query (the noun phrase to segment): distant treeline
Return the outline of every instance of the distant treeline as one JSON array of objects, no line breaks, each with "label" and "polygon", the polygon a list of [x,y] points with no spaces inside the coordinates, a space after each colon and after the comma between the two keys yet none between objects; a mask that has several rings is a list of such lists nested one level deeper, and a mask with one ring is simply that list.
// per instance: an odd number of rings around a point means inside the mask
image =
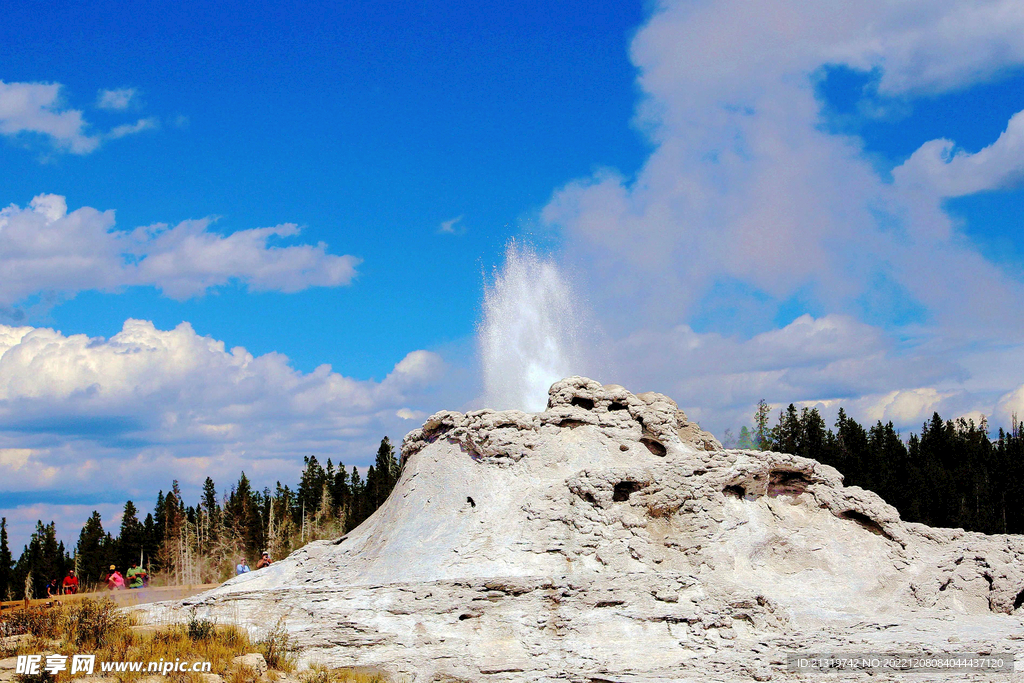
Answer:
[{"label": "distant treeline", "polygon": [[386,436],[381,442],[374,462],[364,480],[354,466],[349,472],[342,463],[335,467],[329,458],[324,466],[313,456],[304,457],[305,466],[295,490],[277,482],[275,489],[254,490],[244,471],[227,494],[219,497],[214,481],[207,477],[198,503],[186,506],[176,480],[167,493],[159,492],[154,510],[141,521],[135,503],[127,500],[117,536],[104,529],[100,514],[94,511],[81,530],[73,556],[57,538],[55,523],[37,522],[36,530],[15,563],[8,545],[6,518],[0,521],[0,598],[46,597],[46,584],[54,578],[60,582],[70,569],[76,569],[84,589],[100,584],[113,564],[123,573],[132,563],[145,565],[157,584],[202,583],[227,579],[240,557],[252,564],[266,550],[275,561],[310,541],[340,536],[360,524],[386,500],[401,473],[393,446]]},{"label": "distant treeline", "polygon": [[762,401],[756,414],[754,429],[742,428],[738,437],[726,439],[731,447],[779,451],[812,458],[840,470],[846,484],[872,490],[898,509],[903,520],[988,533],[1024,533],[1024,424],[1013,418],[1014,425],[1008,434],[1000,429],[995,439],[989,438],[987,421],[976,425],[971,419],[943,420],[936,412],[922,427],[920,435],[912,433],[905,443],[891,422],[866,428],[840,410],[833,430],[829,429],[816,409],[798,411],[793,404],[779,413],[775,426],[769,426],[771,407]]}]

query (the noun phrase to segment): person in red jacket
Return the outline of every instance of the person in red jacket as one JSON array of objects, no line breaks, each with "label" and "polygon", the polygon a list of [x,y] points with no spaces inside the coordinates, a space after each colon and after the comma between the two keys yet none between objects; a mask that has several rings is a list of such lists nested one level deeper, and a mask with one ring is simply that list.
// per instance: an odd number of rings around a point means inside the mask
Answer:
[{"label": "person in red jacket", "polygon": [[74,570],[69,570],[67,576],[63,579],[62,586],[62,593],[66,595],[74,594],[78,592],[79,584],[78,579],[75,575]]}]

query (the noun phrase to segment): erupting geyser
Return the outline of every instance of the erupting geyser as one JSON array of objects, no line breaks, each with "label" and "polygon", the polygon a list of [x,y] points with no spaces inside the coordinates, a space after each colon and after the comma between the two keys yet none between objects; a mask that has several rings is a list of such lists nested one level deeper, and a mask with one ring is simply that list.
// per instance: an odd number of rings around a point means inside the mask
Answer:
[{"label": "erupting geyser", "polygon": [[545,408],[548,387],[560,378],[581,372],[582,355],[579,349],[580,316],[578,312],[578,299],[553,260],[541,260],[533,249],[511,240],[506,249],[504,266],[484,292],[484,317],[479,330],[480,349],[486,405],[491,408],[539,411]]}]

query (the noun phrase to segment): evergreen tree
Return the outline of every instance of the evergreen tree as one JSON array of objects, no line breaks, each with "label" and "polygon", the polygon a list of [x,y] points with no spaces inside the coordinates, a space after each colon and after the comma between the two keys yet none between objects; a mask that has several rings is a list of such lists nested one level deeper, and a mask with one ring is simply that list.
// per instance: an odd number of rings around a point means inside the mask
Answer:
[{"label": "evergreen tree", "polygon": [[770,414],[772,408],[764,399],[760,399],[754,418],[755,418],[755,423],[756,448],[759,450],[769,450],[771,445],[771,431],[769,427]]},{"label": "evergreen tree", "polygon": [[133,563],[139,563],[144,551],[145,539],[145,530],[137,517],[137,510],[133,502],[130,500],[125,503],[117,545],[118,567],[123,571]]},{"label": "evergreen tree", "polygon": [[213,545],[219,538],[221,534],[222,511],[217,499],[216,488],[212,479],[208,476],[204,481],[199,514],[199,525],[202,541],[200,546],[200,552],[209,552]]},{"label": "evergreen tree", "polygon": [[349,482],[349,476],[343,463],[339,463],[338,467],[333,478],[329,483],[331,491],[331,496],[338,511],[338,516],[344,527],[352,511],[352,497]]},{"label": "evergreen tree", "polygon": [[318,511],[323,495],[324,488],[327,483],[326,472],[316,459],[315,455],[304,457],[304,467],[296,493],[294,516],[297,524],[302,525],[302,515],[305,514],[307,520],[312,519]]},{"label": "evergreen tree", "polygon": [[371,489],[370,512],[374,511],[384,503],[397,482],[399,475],[399,464],[395,456],[395,451],[389,439],[386,435],[380,442],[373,468],[375,479],[372,486],[367,487]]},{"label": "evergreen tree", "polygon": [[14,568],[14,593],[16,598],[26,596],[32,598],[46,597],[46,586],[52,580],[57,579],[58,585],[70,563],[62,543],[57,541],[54,521],[46,525],[39,520],[29,542]]},{"label": "evergreen tree", "polygon": [[346,523],[346,531],[353,529],[359,525],[368,516],[365,511],[365,487],[356,467],[353,466],[350,478],[351,504],[351,509],[349,517]]},{"label": "evergreen tree", "polygon": [[83,587],[98,585],[107,574],[109,565],[114,562],[113,549],[107,543],[107,535],[104,531],[99,511],[94,511],[81,530],[76,548],[79,579]]},{"label": "evergreen tree", "polygon": [[0,518],[0,601],[6,601],[13,598],[12,583],[13,558],[9,549],[6,517]]},{"label": "evergreen tree", "polygon": [[143,550],[147,573],[150,573],[158,567],[157,558],[160,542],[157,535],[154,517],[150,512],[147,516],[143,525]]},{"label": "evergreen tree", "polygon": [[[177,480],[173,480],[171,489],[162,499],[163,504],[158,524],[162,529],[159,548],[157,552],[160,567],[170,572],[180,568],[180,556],[183,526],[186,521],[185,510],[181,497],[179,484]],[[158,496],[158,505],[162,497]]]},{"label": "evergreen tree", "polygon": [[800,429],[800,420],[795,406],[791,403],[785,411],[780,411],[778,423],[769,432],[769,450],[797,454]]},{"label": "evergreen tree", "polygon": [[158,494],[156,503],[153,514],[154,518],[154,538],[158,547],[163,543],[165,532],[165,499],[162,490]]},{"label": "evergreen tree", "polygon": [[254,492],[247,476],[242,472],[238,483],[232,489],[223,508],[224,529],[229,531],[240,544],[249,560],[261,553],[265,543],[264,530],[260,511],[261,505],[259,492]]}]

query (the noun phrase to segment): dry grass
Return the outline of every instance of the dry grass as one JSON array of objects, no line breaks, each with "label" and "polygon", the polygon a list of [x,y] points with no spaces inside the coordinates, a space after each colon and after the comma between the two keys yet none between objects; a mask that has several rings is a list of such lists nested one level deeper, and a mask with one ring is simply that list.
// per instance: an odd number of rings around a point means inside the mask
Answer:
[{"label": "dry grass", "polygon": [[368,671],[361,671],[348,668],[330,668],[322,665],[314,664],[299,677],[305,683],[388,683],[388,679],[378,672]]},{"label": "dry grass", "polygon": [[[142,662],[211,661],[211,673],[220,674],[230,683],[252,683],[256,678],[253,672],[231,666],[233,657],[254,652],[262,653],[272,669],[290,672],[294,670],[294,654],[285,631],[280,626],[254,642],[245,631],[234,626],[219,624],[193,616],[187,623],[167,626],[153,632],[136,629],[134,618],[108,600],[85,600],[43,610],[26,610],[4,614],[0,622],[0,632],[6,635],[31,634],[29,641],[20,641],[13,649],[0,647],[0,657],[22,654],[58,653],[69,656],[75,654],[96,654],[95,675],[108,675],[124,683],[131,683],[151,674],[146,672],[122,672],[101,674],[98,662]],[[68,671],[61,671],[55,677],[47,673],[37,677],[21,677],[22,683],[69,683],[72,679]],[[180,672],[165,676],[168,683],[201,683],[200,673]]]}]

